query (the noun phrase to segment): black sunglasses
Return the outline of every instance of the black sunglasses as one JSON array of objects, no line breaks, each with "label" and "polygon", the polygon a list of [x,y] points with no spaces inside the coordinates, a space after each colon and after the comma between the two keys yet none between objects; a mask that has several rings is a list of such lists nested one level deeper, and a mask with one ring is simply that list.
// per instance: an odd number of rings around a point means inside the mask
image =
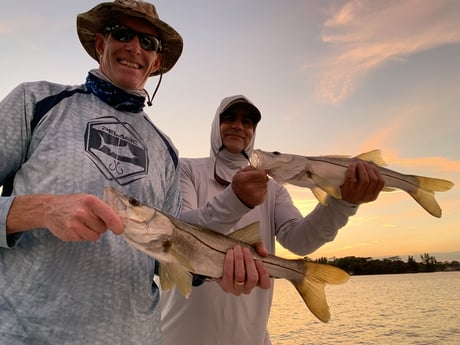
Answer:
[{"label": "black sunglasses", "polygon": [[104,33],[109,33],[112,37],[118,41],[123,42],[129,42],[136,36],[138,37],[140,45],[144,50],[149,51],[160,52],[162,48],[161,45],[161,41],[153,35],[139,32],[133,30],[129,28],[119,24],[108,26],[104,29]]}]

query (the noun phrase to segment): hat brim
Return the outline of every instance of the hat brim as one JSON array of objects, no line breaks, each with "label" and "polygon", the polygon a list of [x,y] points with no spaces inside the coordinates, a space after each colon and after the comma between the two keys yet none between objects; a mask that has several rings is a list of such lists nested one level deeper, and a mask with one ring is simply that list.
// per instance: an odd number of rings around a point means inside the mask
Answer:
[{"label": "hat brim", "polygon": [[183,40],[179,33],[166,23],[159,19],[155,18],[133,8],[125,6],[121,3],[113,2],[106,2],[98,5],[92,9],[77,16],[77,32],[81,43],[89,55],[99,62],[96,50],[95,41],[96,33],[102,33],[105,27],[115,14],[119,14],[142,19],[150,23],[155,29],[159,31],[160,39],[162,43],[162,68],[152,73],[150,76],[168,72],[175,64],[181,55],[183,48]]},{"label": "hat brim", "polygon": [[240,107],[247,110],[251,115],[255,126],[261,119],[261,114],[258,108],[254,105],[243,98],[238,98],[229,103],[221,113],[221,115],[227,111],[233,108]]}]

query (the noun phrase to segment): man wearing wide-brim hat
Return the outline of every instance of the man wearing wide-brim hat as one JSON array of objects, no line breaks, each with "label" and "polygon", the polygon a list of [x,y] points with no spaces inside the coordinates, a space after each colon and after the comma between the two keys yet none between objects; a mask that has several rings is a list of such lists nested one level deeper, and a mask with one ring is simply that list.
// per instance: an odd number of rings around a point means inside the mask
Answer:
[{"label": "man wearing wide-brim hat", "polygon": [[[175,217],[181,216],[180,176],[177,151],[168,137],[156,127],[144,111],[144,103],[151,105],[156,90],[151,98],[143,88],[149,77],[159,75],[158,86],[164,73],[170,71],[180,57],[183,46],[181,35],[160,19],[154,5],[143,1],[117,0],[100,4],[77,17],[77,33],[84,48],[99,64],[99,68],[90,70],[84,84],[73,86],[43,81],[21,83],[0,102],[0,184],[2,191],[0,203],[0,337],[2,344],[147,344],[152,345],[161,344],[159,290],[153,282],[155,260],[129,246],[122,236],[124,225],[121,216],[102,200],[104,187],[111,186],[143,203],[157,208]],[[260,184],[249,172],[241,172],[232,182],[243,194]],[[249,256],[241,270],[252,268],[247,275],[254,284],[247,287],[248,291],[259,282],[254,260]],[[226,259],[226,263],[233,273],[234,262]],[[235,223],[239,215],[232,214]]]},{"label": "man wearing wide-brim hat", "polygon": [[119,0],[100,4],[77,17],[77,33],[84,48],[99,64],[99,68],[90,71],[85,82],[75,86],[57,84],[46,81],[21,83],[0,102],[0,184],[3,188],[0,205],[0,343],[8,344],[161,344],[159,298],[158,288],[152,283],[155,261],[128,245],[121,235],[124,227],[121,217],[102,200],[105,186],[111,186],[141,201],[174,216],[179,216],[181,205],[177,151],[168,137],[157,128],[144,111],[147,93],[143,89],[149,77],[166,73],[174,66],[181,54],[183,45],[181,36],[171,27],[160,19],[154,5],[141,1]]}]

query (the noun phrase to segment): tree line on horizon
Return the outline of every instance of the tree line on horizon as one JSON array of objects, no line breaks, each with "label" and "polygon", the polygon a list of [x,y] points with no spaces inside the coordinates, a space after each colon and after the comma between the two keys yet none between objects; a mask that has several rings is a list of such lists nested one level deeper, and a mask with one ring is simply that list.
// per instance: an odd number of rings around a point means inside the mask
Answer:
[{"label": "tree line on horizon", "polygon": [[329,259],[325,257],[318,258],[313,262],[332,265],[340,268],[352,275],[364,275],[387,274],[413,273],[426,272],[455,271],[460,271],[460,262],[456,261],[446,262],[438,262],[434,256],[432,256],[428,253],[420,254],[420,262],[416,261],[413,256],[409,256],[406,262],[402,260],[399,256],[395,256],[382,259],[374,259],[370,257],[361,257],[349,256],[341,258],[333,258]]}]

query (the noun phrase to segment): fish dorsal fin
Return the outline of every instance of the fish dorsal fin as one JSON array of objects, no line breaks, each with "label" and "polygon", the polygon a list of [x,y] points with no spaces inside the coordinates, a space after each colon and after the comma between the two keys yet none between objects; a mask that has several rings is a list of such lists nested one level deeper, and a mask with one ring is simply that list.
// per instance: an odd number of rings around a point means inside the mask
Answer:
[{"label": "fish dorsal fin", "polygon": [[[339,188],[333,185],[326,179],[321,177],[321,176],[314,174],[313,173],[311,177],[317,186],[328,194],[338,199],[341,199],[341,193]],[[318,200],[322,200],[320,199],[318,198]]]},{"label": "fish dorsal fin", "polygon": [[323,190],[319,188],[315,187],[311,189],[313,194],[316,198],[322,205],[327,206],[328,202],[327,201],[327,196],[328,194]]},{"label": "fish dorsal fin", "polygon": [[175,285],[186,299],[190,296],[192,287],[192,274],[184,268],[181,264],[169,263],[160,263],[159,269],[160,283],[162,290],[171,290]]},{"label": "fish dorsal fin", "polygon": [[259,228],[260,222],[255,222],[235,231],[229,235],[230,238],[244,242],[253,245],[260,242],[261,241],[259,232]]},{"label": "fish dorsal fin", "polygon": [[369,151],[356,156],[354,157],[365,161],[371,162],[379,166],[387,166],[387,164],[383,159],[383,158],[379,149],[374,149],[376,150]]}]

